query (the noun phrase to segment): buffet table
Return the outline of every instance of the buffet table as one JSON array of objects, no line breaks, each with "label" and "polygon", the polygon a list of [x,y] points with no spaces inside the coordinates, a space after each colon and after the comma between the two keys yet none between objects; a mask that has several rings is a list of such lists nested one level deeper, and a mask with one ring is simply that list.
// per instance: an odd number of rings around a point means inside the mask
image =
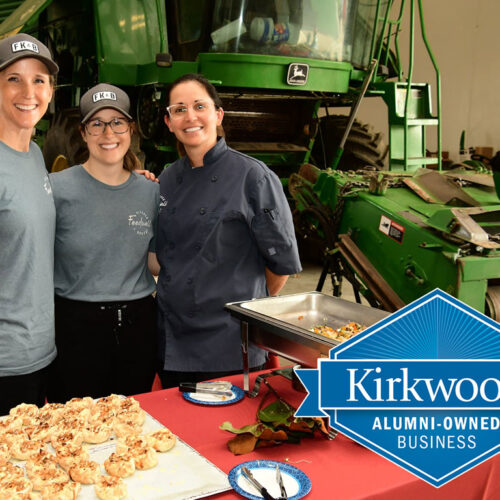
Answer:
[{"label": "buffet table", "polygon": [[[241,462],[263,459],[287,462],[297,467],[307,474],[312,483],[312,491],[304,498],[322,500],[436,500],[496,500],[500,499],[500,453],[447,484],[437,489],[346,437],[340,434],[332,442],[318,435],[313,439],[303,439],[300,445],[286,444],[269,448],[263,448],[245,455],[235,456],[227,448],[227,441],[235,435],[218,428],[225,421],[230,421],[236,428],[255,422],[256,410],[267,388],[263,385],[259,394],[254,400],[246,397],[241,401],[231,405],[217,406],[205,406],[186,401],[177,389],[162,390],[136,396],[142,407],[178,436],[226,473]],[[292,389],[290,381],[280,376],[275,376],[267,379],[283,398],[296,407],[301,403],[304,395]],[[213,496],[216,500],[243,498],[233,490]],[[243,387],[243,375],[228,377],[234,385]],[[251,388],[256,377],[260,373],[252,373],[251,378]]]}]

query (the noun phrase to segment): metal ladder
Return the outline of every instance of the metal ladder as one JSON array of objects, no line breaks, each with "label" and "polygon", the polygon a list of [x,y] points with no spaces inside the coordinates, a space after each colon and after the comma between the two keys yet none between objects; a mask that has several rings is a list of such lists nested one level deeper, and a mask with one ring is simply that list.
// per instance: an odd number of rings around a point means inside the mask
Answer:
[{"label": "metal ladder", "polygon": [[[404,78],[400,63],[398,67],[398,81],[392,82],[378,82],[373,85],[375,92],[381,94],[388,107],[390,155],[390,169],[400,171],[411,171],[431,165],[437,165],[438,170],[442,169],[441,120],[441,79],[440,72],[426,35],[423,14],[422,0],[410,0],[410,25],[408,77]],[[431,86],[427,83],[416,83],[412,82],[414,62],[415,21],[416,2],[417,4],[422,38],[435,71],[436,85],[437,109],[436,114],[432,114],[431,95]],[[399,37],[400,28],[406,1],[402,0],[398,18],[394,20],[389,20],[386,15],[383,19],[377,19],[376,22],[382,23],[385,34],[386,44],[380,43],[377,56],[377,60],[387,64],[390,54],[390,39],[394,34],[394,45],[397,61],[400,62]],[[429,125],[437,128],[437,157],[433,158],[426,157],[426,130]]]}]

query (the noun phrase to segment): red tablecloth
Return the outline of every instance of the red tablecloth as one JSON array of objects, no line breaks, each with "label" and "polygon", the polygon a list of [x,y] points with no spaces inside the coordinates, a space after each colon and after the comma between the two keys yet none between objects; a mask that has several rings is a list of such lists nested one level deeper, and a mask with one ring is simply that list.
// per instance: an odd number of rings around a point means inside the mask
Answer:
[{"label": "red tablecloth", "polygon": [[[437,489],[339,433],[335,440],[329,441],[319,436],[313,439],[303,439],[300,445],[286,444],[270,448],[264,448],[245,455],[235,456],[227,449],[227,442],[234,434],[219,429],[219,425],[226,420],[238,427],[255,422],[255,414],[262,396],[268,390],[263,386],[258,397],[254,399],[247,398],[235,404],[222,406],[203,406],[186,401],[177,389],[163,390],[136,396],[144,409],[182,439],[226,473],[238,464],[249,460],[266,459],[287,462],[298,467],[308,475],[312,483],[312,489],[307,498],[322,500],[500,500],[500,453],[447,484]],[[293,390],[289,381],[279,375],[268,379],[284,399],[298,407],[304,395]],[[231,491],[214,496],[217,500],[242,498],[236,492]],[[243,377],[239,375],[228,378],[236,385],[243,387]],[[257,374],[251,375],[251,388]]]}]

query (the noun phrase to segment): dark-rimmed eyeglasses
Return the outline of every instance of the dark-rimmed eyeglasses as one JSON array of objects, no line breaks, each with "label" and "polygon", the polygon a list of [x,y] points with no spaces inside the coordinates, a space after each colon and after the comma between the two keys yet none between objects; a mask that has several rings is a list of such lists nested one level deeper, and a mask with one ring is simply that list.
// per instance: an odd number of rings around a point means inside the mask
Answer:
[{"label": "dark-rimmed eyeglasses", "polygon": [[96,136],[100,135],[104,133],[108,125],[115,134],[124,134],[129,130],[130,126],[130,120],[123,118],[115,118],[110,121],[104,121],[99,119],[91,120],[85,123],[85,128],[90,135]]}]

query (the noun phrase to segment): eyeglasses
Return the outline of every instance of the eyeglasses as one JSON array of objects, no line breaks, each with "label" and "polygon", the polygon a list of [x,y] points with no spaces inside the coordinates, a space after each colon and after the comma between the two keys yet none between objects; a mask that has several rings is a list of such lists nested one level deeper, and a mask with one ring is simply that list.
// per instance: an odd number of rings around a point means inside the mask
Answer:
[{"label": "eyeglasses", "polygon": [[205,114],[209,111],[213,104],[207,101],[197,101],[190,106],[184,104],[174,104],[167,107],[166,109],[171,119],[175,120],[185,117],[188,111],[189,107],[193,110],[196,115],[201,115]]},{"label": "eyeglasses", "polygon": [[106,122],[98,119],[88,121],[85,125],[87,132],[91,135],[96,136],[100,135],[104,133],[108,125],[115,134],[122,134],[126,133],[129,129],[130,125],[130,120],[123,118],[115,118],[110,121]]}]

